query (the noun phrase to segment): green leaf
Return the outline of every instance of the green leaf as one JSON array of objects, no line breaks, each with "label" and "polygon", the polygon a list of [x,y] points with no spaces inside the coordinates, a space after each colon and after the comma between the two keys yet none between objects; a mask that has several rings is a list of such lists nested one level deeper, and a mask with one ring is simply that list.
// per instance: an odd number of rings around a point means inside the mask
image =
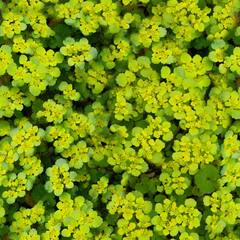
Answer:
[{"label": "green leaf", "polygon": [[68,52],[67,53],[67,48],[65,47],[61,47],[60,49],[60,53],[61,53],[65,56],[67,56]]},{"label": "green leaf", "polygon": [[226,44],[224,40],[222,39],[218,39],[214,40],[214,41],[211,45],[212,48],[215,49],[223,48]]},{"label": "green leaf", "polygon": [[90,60],[86,59],[87,61],[91,61],[92,59],[96,58],[98,53],[96,48],[92,47],[91,47],[89,51],[90,55],[92,56]]},{"label": "green leaf", "polygon": [[174,237],[175,236],[178,234],[179,229],[180,228],[176,225],[172,227],[170,231],[170,235]]},{"label": "green leaf", "polygon": [[[83,69],[84,69],[85,63],[84,62],[80,62],[75,64],[76,68]],[[70,60],[70,59],[69,58],[69,60]]]},{"label": "green leaf", "polygon": [[6,71],[5,68],[0,68],[0,76],[5,74]]},{"label": "green leaf", "polygon": [[122,0],[122,3],[125,5],[129,5],[127,4],[131,3],[131,0]]},{"label": "green leaf", "polygon": [[240,110],[232,110],[230,114],[231,117],[235,119],[240,119]]},{"label": "green leaf", "polygon": [[54,193],[56,196],[60,196],[63,192],[63,189],[56,189],[55,191],[54,189]]},{"label": "green leaf", "polygon": [[99,216],[95,217],[92,223],[93,228],[97,228],[103,223],[103,219]]},{"label": "green leaf", "polygon": [[58,87],[60,91],[63,91],[67,88],[68,84],[68,83],[64,81],[60,83],[59,87]]},{"label": "green leaf", "polygon": [[207,57],[204,57],[202,61],[202,65],[206,71],[210,71],[211,70],[213,66],[213,62]]},{"label": "green leaf", "polygon": [[204,196],[203,201],[204,205],[206,206],[210,206],[210,196]]},{"label": "green leaf", "polygon": [[7,73],[12,76],[14,75],[17,69],[17,65],[14,63],[13,63],[9,65],[7,69]]},{"label": "green leaf", "polygon": [[147,68],[143,68],[140,72],[140,73],[143,77],[148,78],[150,75],[151,77],[152,71],[153,73],[152,69]]},{"label": "green leaf", "polygon": [[225,74],[227,71],[227,69],[225,65],[224,64],[220,64],[219,67],[219,71],[221,74]]},{"label": "green leaf", "polygon": [[235,55],[239,55],[240,53],[240,47],[235,47],[233,51],[234,56]]},{"label": "green leaf", "polygon": [[3,109],[8,103],[8,99],[2,96],[0,96],[0,110],[2,108]]},{"label": "green leaf", "polygon": [[164,142],[165,141],[169,141],[172,140],[173,136],[173,133],[171,132],[166,133],[163,137]]},{"label": "green leaf", "polygon": [[[130,13],[125,13],[124,15],[124,19],[127,23],[131,23],[134,19],[133,15]],[[123,3],[125,6],[126,5],[131,2],[128,0],[126,1],[125,2],[129,2],[126,4],[124,4],[124,2]]]},{"label": "green leaf", "polygon": [[218,185],[217,180],[219,176],[218,169],[216,168],[212,165],[207,165],[203,167],[205,168],[199,170],[194,177],[196,185],[200,190],[203,193],[209,194],[213,192],[217,189]]},{"label": "green leaf", "polygon": [[75,43],[75,39],[70,37],[67,37],[63,42],[63,43],[66,47],[66,45],[71,45]]},{"label": "green leaf", "polygon": [[162,152],[156,152],[154,153],[153,153],[151,161],[153,163],[159,165],[164,161]]},{"label": "green leaf", "polygon": [[127,211],[128,212],[124,212],[123,215],[124,219],[129,220],[131,220],[133,216],[133,214],[131,212]]},{"label": "green leaf", "polygon": [[61,158],[57,160],[55,164],[56,165],[59,167],[61,167],[66,164],[68,165],[67,161],[65,159]]},{"label": "green leaf", "polygon": [[28,60],[26,55],[21,55],[19,58],[19,63],[22,65]]},{"label": "green leaf", "polygon": [[161,70],[161,77],[163,78],[167,78],[167,75],[168,77],[171,73],[171,69],[169,67],[165,66],[163,66]]},{"label": "green leaf", "polygon": [[52,184],[50,181],[47,181],[45,185],[45,188],[49,193],[53,191]]},{"label": "green leaf", "polygon": [[159,32],[159,36],[160,38],[166,36],[167,32],[167,30],[165,28],[161,27],[158,28]]},{"label": "green leaf", "polygon": [[144,204],[144,213],[145,213],[147,214],[151,212],[152,208],[152,203],[149,201],[145,201]]},{"label": "green leaf", "polygon": [[164,210],[163,205],[161,203],[157,203],[155,206],[155,211],[159,214],[163,212]]},{"label": "green leaf", "polygon": [[108,62],[107,61],[106,66],[108,69],[113,69],[115,67],[115,63],[113,62]]},{"label": "green leaf", "polygon": [[42,54],[44,55],[46,52],[46,50],[41,46],[36,49],[36,53],[39,55],[43,55]]},{"label": "green leaf", "polygon": [[4,36],[4,27],[2,26],[0,26],[0,36]]},{"label": "green leaf", "polygon": [[182,84],[184,88],[190,88],[195,86],[196,84],[196,83],[193,78],[186,78],[184,79]]},{"label": "green leaf", "polygon": [[60,76],[61,73],[59,69],[60,68],[54,67],[50,73],[51,75],[52,76],[56,78]]},{"label": "green leaf", "polygon": [[71,232],[67,229],[64,229],[61,231],[61,235],[64,237],[70,237],[71,236]]},{"label": "green leaf", "polygon": [[187,199],[185,201],[185,205],[189,207],[195,207],[196,205],[196,201],[192,198]]},{"label": "green leaf", "polygon": [[140,44],[139,39],[139,37],[140,39],[139,34],[135,33],[132,33],[130,38],[133,43],[135,46],[139,46]]},{"label": "green leaf", "polygon": [[126,86],[128,82],[127,79],[126,75],[124,73],[120,73],[116,78],[116,82],[117,82],[119,86],[124,87]]},{"label": "green leaf", "polygon": [[218,62],[218,58],[216,52],[215,51],[211,51],[209,54],[209,59],[214,62]]},{"label": "green leaf", "polygon": [[36,96],[40,95],[41,91],[41,89],[39,87],[35,86],[30,86],[29,89],[30,93],[34,96]]},{"label": "green leaf", "polygon": [[7,135],[10,131],[10,126],[9,122],[4,120],[0,120],[0,136],[2,136]]},{"label": "green leaf", "polygon": [[190,55],[186,53],[183,53],[180,58],[181,62],[186,63],[191,62],[192,59]]},{"label": "green leaf", "polygon": [[62,63],[64,59],[63,53],[62,55],[60,52],[56,52],[54,56],[55,59],[57,63]]},{"label": "green leaf", "polygon": [[196,128],[190,128],[189,131],[190,135],[193,136],[197,135],[199,132],[200,131]]},{"label": "green leaf", "polygon": [[76,23],[76,19],[74,19],[68,18],[67,20],[66,18],[64,22],[68,25],[74,25]]},{"label": "green leaf", "polygon": [[89,191],[89,195],[93,198],[97,198],[99,194],[98,193],[95,189],[90,189]]},{"label": "green leaf", "polygon": [[[240,36],[240,26],[238,26],[236,30],[237,37],[238,36]],[[0,29],[0,31],[1,31],[1,30]],[[1,35],[0,34],[0,36],[1,36]]]},{"label": "green leaf", "polygon": [[11,53],[11,49],[10,45],[2,45],[1,48],[2,51],[6,53]]}]

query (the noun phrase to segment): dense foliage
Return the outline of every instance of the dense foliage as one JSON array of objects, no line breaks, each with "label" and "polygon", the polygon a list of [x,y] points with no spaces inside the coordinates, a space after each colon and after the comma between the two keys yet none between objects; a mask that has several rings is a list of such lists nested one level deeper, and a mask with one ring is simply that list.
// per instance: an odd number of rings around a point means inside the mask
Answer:
[{"label": "dense foliage", "polygon": [[0,238],[19,240],[69,239],[84,240],[163,240],[167,239],[192,240],[233,240],[240,239],[240,82],[240,0],[10,0],[0,0]]}]

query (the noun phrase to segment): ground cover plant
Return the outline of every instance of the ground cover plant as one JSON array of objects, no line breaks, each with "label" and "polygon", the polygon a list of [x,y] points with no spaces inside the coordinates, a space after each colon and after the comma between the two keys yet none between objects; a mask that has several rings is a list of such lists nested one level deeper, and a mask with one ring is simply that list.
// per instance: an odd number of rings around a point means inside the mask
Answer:
[{"label": "ground cover plant", "polygon": [[192,240],[240,240],[240,82],[240,2],[236,0],[48,0],[0,0],[0,235],[0,239],[29,240],[71,239],[84,240],[163,240],[167,239]]}]

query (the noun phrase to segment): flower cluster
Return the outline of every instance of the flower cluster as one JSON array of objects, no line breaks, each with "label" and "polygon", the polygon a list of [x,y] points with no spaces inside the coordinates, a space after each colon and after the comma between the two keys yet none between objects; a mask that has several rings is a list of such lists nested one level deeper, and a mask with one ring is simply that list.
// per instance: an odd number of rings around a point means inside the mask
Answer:
[{"label": "flower cluster", "polygon": [[10,133],[11,139],[12,137],[11,146],[12,146],[17,148],[17,152],[20,154],[24,153],[26,156],[30,156],[34,154],[34,149],[35,147],[40,145],[43,138],[45,134],[45,132],[43,129],[36,127],[38,126],[34,126],[29,122],[27,122],[21,129],[17,128],[12,129]]},{"label": "flower cluster", "polygon": [[201,76],[206,74],[206,72],[211,70],[213,65],[212,64],[208,57],[206,57],[202,58],[200,55],[196,54],[193,58],[187,53],[183,53],[180,58],[181,65],[179,66],[184,70],[185,74],[185,77],[188,78],[194,78],[198,76]]},{"label": "flower cluster", "polygon": [[[152,202],[144,200],[141,193],[137,191],[131,192],[125,195],[124,192],[116,193],[118,194],[113,194],[111,201],[108,203],[107,208],[111,214],[117,213],[122,216],[117,223],[118,228],[118,232],[121,236],[126,235],[125,239],[131,239],[138,238],[142,235],[146,235],[146,239],[150,239],[153,234],[151,230],[147,228],[151,225],[149,216],[147,215],[152,209]],[[137,222],[132,220],[137,219]]]},{"label": "flower cluster", "polygon": [[49,126],[47,127],[45,137],[46,141],[51,142],[53,142],[54,148],[55,146],[55,151],[59,153],[63,151],[64,149],[68,149],[73,141],[74,141],[74,138],[70,135],[69,130],[65,128],[61,125],[56,125],[54,126]]},{"label": "flower cluster", "polygon": [[0,228],[2,228],[4,223],[6,222],[5,213],[6,213],[5,210],[3,206],[3,200],[4,199],[0,198],[0,214],[1,212],[0,217]]},{"label": "flower cluster", "polygon": [[21,155],[19,159],[19,163],[23,168],[23,173],[25,173],[27,177],[28,178],[32,181],[37,179],[35,178],[43,172],[43,168],[41,160],[34,156],[28,157],[24,157],[26,156]]},{"label": "flower cluster", "polygon": [[29,54],[33,55],[37,48],[42,46],[42,43],[32,38],[29,38],[25,40],[22,35],[15,35],[13,38],[13,40],[12,51],[18,53],[25,54]]},{"label": "flower cluster", "polygon": [[66,113],[66,109],[61,104],[57,104],[54,100],[50,99],[48,101],[43,103],[43,105],[44,111],[38,111],[36,116],[39,118],[44,117],[46,118],[47,122],[54,122],[54,124],[60,123],[63,121],[63,117]]},{"label": "flower cluster", "polygon": [[3,177],[1,184],[6,190],[2,193],[2,197],[5,198],[8,204],[13,204],[18,197],[24,197],[26,193],[26,191],[31,189],[32,187],[32,185],[30,181],[28,179],[27,181],[26,174],[22,172],[18,174],[12,173],[7,176]]},{"label": "flower cluster", "polygon": [[94,132],[95,128],[95,124],[94,124],[96,120],[91,115],[87,116],[78,112],[73,112],[71,116],[68,117],[66,121],[64,121],[64,126],[69,129],[72,130],[72,135],[73,135],[75,139],[82,138],[86,137],[88,134],[92,134]]},{"label": "flower cluster", "polygon": [[11,51],[12,51],[11,47],[8,45],[2,45],[0,49],[0,56],[1,60],[0,67],[0,75],[4,75],[5,72],[11,73],[12,70],[13,72],[13,68],[16,67],[14,62],[12,58],[12,54]]},{"label": "flower cluster", "polygon": [[211,196],[204,196],[203,203],[204,201],[204,205],[209,207],[211,211],[212,215],[208,215],[206,219],[207,224],[205,228],[210,233],[209,235],[210,239],[214,239],[216,235],[222,232],[228,224],[232,224],[231,225],[235,224],[240,215],[240,203],[234,201],[232,195],[227,189],[223,188],[217,192],[213,192]]},{"label": "flower cluster", "polygon": [[169,112],[169,93],[172,89],[172,85],[169,84],[164,82],[159,83],[157,74],[154,75],[152,80],[148,81],[144,81],[143,79],[139,79],[137,83],[137,88],[132,90],[134,90],[134,94],[136,97],[136,110],[141,114],[142,114],[144,109],[147,113],[151,113],[155,114],[161,110],[159,109],[166,109],[166,112]]},{"label": "flower cluster", "polygon": [[179,39],[184,39],[189,42],[195,38],[199,37],[200,33],[204,31],[204,30],[208,24],[209,20],[210,20],[208,14],[211,10],[210,8],[206,7],[202,9],[198,7],[198,1],[191,0],[183,2],[178,2],[177,0],[173,0],[169,2],[164,4],[159,4],[155,7],[152,8],[152,11],[155,16],[159,16],[162,23],[164,27],[168,27],[171,28],[175,35]]},{"label": "flower cluster", "polygon": [[235,23],[235,14],[236,8],[239,9],[239,6],[236,5],[236,2],[231,0],[227,2],[223,5],[219,4],[214,7],[212,16],[210,17],[211,31],[209,32],[209,29],[207,32],[209,33],[208,37],[210,39],[223,39],[227,36],[228,32],[232,29]]},{"label": "flower cluster", "polygon": [[127,59],[131,52],[131,47],[129,41],[121,36],[120,37],[116,37],[114,40],[114,44],[110,45],[107,49],[106,47],[102,49],[101,53],[98,55],[101,57],[105,64],[107,69],[111,69],[115,67],[116,63],[114,62],[118,60],[121,61],[123,61]]},{"label": "flower cluster", "polygon": [[[34,224],[39,223],[43,223],[45,219],[44,215],[45,213],[45,207],[43,206],[43,202],[39,201],[34,207],[30,208],[26,208],[22,207],[12,215],[14,220],[11,225],[10,228],[10,234],[11,238],[17,238],[20,234],[22,238],[19,239],[21,239],[25,236],[29,234],[30,236],[33,235],[32,239],[40,239],[39,236],[34,236],[34,235],[38,235],[36,229],[34,229]],[[18,220],[21,219],[21,221]],[[25,238],[28,239],[30,238]]]},{"label": "flower cluster", "polygon": [[145,130],[153,135],[153,137],[157,139],[162,138],[162,140],[167,141],[168,141],[172,140],[173,136],[173,134],[171,130],[171,123],[169,122],[165,119],[157,116],[155,119],[150,115],[148,115],[146,119],[146,122],[149,124]]},{"label": "flower cluster", "polygon": [[22,111],[24,106],[28,106],[30,105],[30,101],[29,97],[25,96],[24,95],[20,90],[20,89],[15,87],[9,88],[6,86],[0,86],[0,117],[4,117],[2,116],[8,117],[12,117],[15,111],[15,110]]},{"label": "flower cluster", "polygon": [[108,163],[113,166],[113,170],[116,172],[126,171],[126,172],[130,173],[135,176],[139,176],[142,173],[147,171],[148,169],[148,165],[144,160],[142,157],[138,157],[134,148],[128,148],[116,147],[113,151],[111,155],[108,159]]},{"label": "flower cluster", "polygon": [[213,50],[209,52],[209,56],[210,60],[214,62],[218,62],[222,63],[223,62],[225,57],[227,53],[226,51],[228,48],[229,47],[224,40],[220,39],[216,39],[211,45],[211,46]]},{"label": "flower cluster", "polygon": [[152,44],[152,55],[151,60],[153,64],[160,64],[158,63],[167,64],[171,64],[177,62],[183,53],[185,53],[184,42],[180,41],[177,43],[172,39],[167,39],[162,41],[161,41]]},{"label": "flower cluster", "polygon": [[1,152],[0,157],[1,174],[1,178],[8,172],[12,171],[14,168],[14,163],[18,160],[19,156],[19,155],[14,147],[11,146],[11,140],[7,138],[3,138],[5,139],[1,140],[0,145]]},{"label": "flower cluster", "polygon": [[161,203],[156,203],[155,210],[158,216],[154,216],[151,221],[154,226],[155,224],[155,229],[162,235],[169,236],[167,235],[176,236],[179,232],[183,234],[187,228],[192,232],[200,226],[200,222],[202,215],[196,207],[196,201],[190,198],[185,200],[184,204],[177,206],[177,202],[166,199]]},{"label": "flower cluster", "polygon": [[85,62],[86,61],[90,61],[94,59],[97,55],[97,51],[96,48],[92,47],[91,46],[86,38],[84,38],[80,39],[77,43],[73,38],[66,38],[63,43],[64,43],[65,47],[61,47],[60,52],[65,56],[67,56],[68,65],[71,66],[75,66],[81,69],[84,68]]},{"label": "flower cluster", "polygon": [[0,36],[5,36],[9,38],[12,38],[14,34],[19,34],[27,28],[27,26],[23,21],[24,17],[20,14],[19,13],[7,12],[3,12],[3,14],[2,16],[4,20],[2,22],[0,28]]},{"label": "flower cluster", "polygon": [[131,143],[136,147],[140,147],[139,151],[139,156],[142,156],[147,159],[150,160],[153,158],[153,153],[157,152],[158,153],[165,147],[165,143],[159,139],[158,138],[154,140],[151,136],[152,134],[147,131],[147,129],[143,129],[139,127],[135,127],[132,131],[133,139],[132,137]]},{"label": "flower cluster", "polygon": [[221,149],[223,158],[224,158],[222,162],[223,164],[227,161],[230,159],[228,158],[232,156],[238,151],[240,147],[240,140],[239,142],[238,137],[233,131],[229,130],[231,131],[227,131],[225,134],[224,143],[223,141],[222,147]]},{"label": "flower cluster", "polygon": [[[57,211],[53,215],[53,220],[56,220],[48,223],[48,228],[56,231],[56,228],[53,227],[59,223],[63,223],[63,229],[60,234],[64,237],[71,237],[74,239],[78,239],[80,238],[84,240],[90,239],[92,236],[90,229],[97,228],[101,225],[103,221],[101,217],[99,216],[97,212],[92,209],[93,205],[90,201],[86,200],[81,196],[77,197],[73,200],[71,199],[71,195],[67,193],[63,193],[59,198],[59,202],[57,204]],[[47,231],[47,232],[49,237],[50,235]]]},{"label": "flower cluster", "polygon": [[52,167],[48,168],[47,168],[46,172],[47,176],[49,176],[50,179],[51,180],[46,182],[45,187],[48,192],[52,192],[53,191],[56,196],[60,196],[65,188],[69,188],[67,189],[73,188],[74,184],[73,182],[76,180],[76,176],[77,176],[76,172],[72,171],[69,172],[69,166],[66,160],[61,158],[59,159],[58,159]]},{"label": "flower cluster", "polygon": [[89,192],[89,194],[92,198],[96,198],[101,194],[106,193],[108,185],[109,180],[107,179],[109,178],[107,178],[103,176],[104,177],[101,177],[99,181],[98,180],[97,184],[93,184]]},{"label": "flower cluster", "polygon": [[32,95],[37,96],[43,91],[45,91],[47,86],[49,85],[51,86],[55,84],[56,78],[60,76],[60,71],[57,65],[63,61],[63,56],[59,52],[53,53],[55,52],[50,50],[46,51],[43,47],[39,46],[34,52],[34,56],[28,57],[25,55],[21,55],[19,58],[19,62],[20,66],[14,70],[13,75],[14,82],[13,80],[13,86],[18,86],[20,87],[26,84],[29,86],[29,90]]},{"label": "flower cluster", "polygon": [[86,83],[91,90],[92,88],[92,93],[94,94],[98,94],[102,92],[106,86],[107,87],[113,80],[113,76],[111,76],[106,70],[105,72],[104,66],[102,63],[93,61],[92,65],[91,63],[91,68],[84,74],[82,74],[83,79]]},{"label": "flower cluster", "polygon": [[68,84],[67,82],[63,81],[59,86],[59,90],[63,92],[64,98],[74,101],[78,101],[81,95],[74,89],[73,88],[72,84]]},{"label": "flower cluster", "polygon": [[126,101],[126,100],[123,95],[118,95],[116,98],[116,103],[114,105],[114,110],[115,118],[120,121],[124,119],[124,120],[129,121],[132,117],[134,113],[133,110],[132,104]]},{"label": "flower cluster", "polygon": [[217,140],[217,136],[215,135],[209,136],[211,135],[204,134],[197,137],[194,137],[189,134],[186,135],[182,136],[183,137],[179,140],[175,140],[174,143],[173,148],[175,151],[172,156],[173,160],[180,165],[181,169],[181,172],[186,173],[184,172],[189,172],[189,174],[195,174],[198,170],[200,164],[208,164],[214,161],[214,157],[217,153],[218,149]]},{"label": "flower cluster", "polygon": [[161,174],[159,178],[161,185],[157,187],[157,190],[160,192],[164,191],[165,193],[169,195],[172,194],[172,193],[174,190],[177,195],[183,195],[185,190],[190,186],[190,179],[185,176],[178,170],[174,170],[174,171],[165,169]]},{"label": "flower cluster", "polygon": [[64,150],[61,154],[64,158],[70,158],[69,163],[69,167],[73,167],[77,169],[79,169],[84,165],[82,164],[87,163],[90,161],[90,157],[92,157],[93,153],[93,149],[88,147],[85,141],[79,141],[77,144],[73,145],[71,145],[69,149]]},{"label": "flower cluster", "polygon": [[240,56],[240,49],[239,47],[235,47],[233,50],[233,54],[230,56],[226,56],[223,63],[219,65],[219,71],[224,74],[225,73],[226,73],[229,68],[231,70],[229,71],[236,72],[238,75],[240,72],[240,68],[238,63]]}]

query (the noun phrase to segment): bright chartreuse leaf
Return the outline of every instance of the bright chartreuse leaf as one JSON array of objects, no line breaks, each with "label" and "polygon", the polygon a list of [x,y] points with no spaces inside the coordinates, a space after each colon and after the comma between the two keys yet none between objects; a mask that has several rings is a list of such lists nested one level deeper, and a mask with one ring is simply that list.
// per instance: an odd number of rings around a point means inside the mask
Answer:
[{"label": "bright chartreuse leaf", "polygon": [[36,96],[40,95],[41,91],[41,89],[37,86],[30,86],[29,89],[30,93],[34,96]]},{"label": "bright chartreuse leaf", "polygon": [[232,110],[230,113],[231,117],[235,119],[240,119],[240,110]]},{"label": "bright chartreuse leaf", "polygon": [[117,82],[119,86],[124,87],[126,86],[128,81],[126,75],[123,73],[121,73],[117,76],[116,81]]}]

